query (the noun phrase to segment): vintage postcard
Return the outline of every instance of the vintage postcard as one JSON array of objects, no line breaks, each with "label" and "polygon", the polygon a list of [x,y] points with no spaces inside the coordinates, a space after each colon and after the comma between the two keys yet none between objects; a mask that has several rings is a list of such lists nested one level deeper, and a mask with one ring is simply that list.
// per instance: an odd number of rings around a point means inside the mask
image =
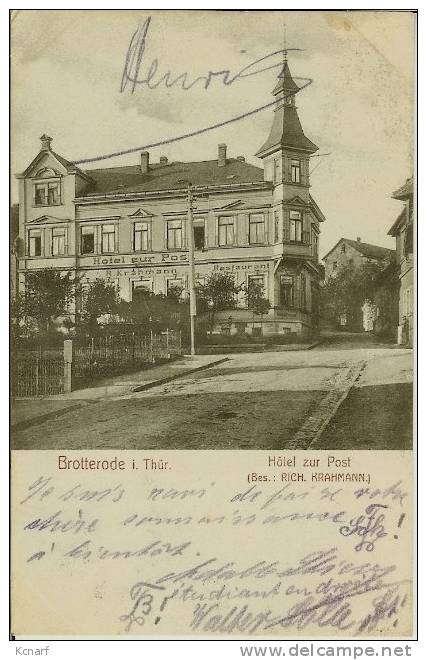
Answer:
[{"label": "vintage postcard", "polygon": [[11,444],[11,639],[69,639],[412,640],[417,635],[415,605],[413,372],[416,337],[416,164],[414,160],[417,11],[48,10],[11,11],[11,208],[10,212]]}]

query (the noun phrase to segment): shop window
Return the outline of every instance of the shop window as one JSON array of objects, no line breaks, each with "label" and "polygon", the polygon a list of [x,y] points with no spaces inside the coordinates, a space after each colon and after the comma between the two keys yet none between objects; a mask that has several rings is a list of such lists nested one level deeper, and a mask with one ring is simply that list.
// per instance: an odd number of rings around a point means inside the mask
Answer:
[{"label": "shop window", "polygon": [[290,211],[290,241],[298,242],[302,242],[302,215],[300,211]]},{"label": "shop window", "polygon": [[300,277],[301,291],[301,309],[305,310],[307,307],[307,283],[306,276],[302,273]]},{"label": "shop window", "polygon": [[167,220],[167,249],[182,249],[182,224],[180,220]]},{"label": "shop window", "polygon": [[112,253],[116,251],[116,231],[114,225],[102,225],[101,235],[102,237],[102,253]]},{"label": "shop window", "polygon": [[219,246],[233,245],[235,241],[234,232],[234,216],[219,216],[218,221],[218,242]]},{"label": "shop window", "polygon": [[42,252],[42,246],[41,229],[29,229],[29,255],[34,257],[35,256],[41,256]]},{"label": "shop window", "polygon": [[146,279],[148,280],[140,280],[133,283],[132,296],[132,301],[140,299],[149,297],[152,292],[152,280]]},{"label": "shop window", "polygon": [[265,280],[264,276],[258,276],[254,275],[248,277],[248,298],[255,294],[258,290],[264,295],[265,284]]},{"label": "shop window", "polygon": [[65,255],[66,251],[66,228],[52,228],[52,255],[55,256]]},{"label": "shop window", "polygon": [[287,275],[280,275],[280,305],[283,307],[290,308],[294,307],[294,295],[295,291],[294,282],[294,277]]},{"label": "shop window", "polygon": [[294,183],[300,183],[301,179],[301,164],[299,160],[291,160],[291,181]]},{"label": "shop window", "polygon": [[175,298],[180,298],[184,290],[184,282],[182,278],[168,278],[166,284],[166,295]]},{"label": "shop window", "polygon": [[134,251],[138,252],[141,251],[145,251],[149,250],[150,242],[150,226],[148,222],[134,222]]},{"label": "shop window", "polygon": [[81,227],[81,254],[94,254],[95,250],[95,227]]},{"label": "shop window", "polygon": [[264,243],[265,239],[265,229],[264,214],[251,214],[249,218],[249,244],[255,244]]}]

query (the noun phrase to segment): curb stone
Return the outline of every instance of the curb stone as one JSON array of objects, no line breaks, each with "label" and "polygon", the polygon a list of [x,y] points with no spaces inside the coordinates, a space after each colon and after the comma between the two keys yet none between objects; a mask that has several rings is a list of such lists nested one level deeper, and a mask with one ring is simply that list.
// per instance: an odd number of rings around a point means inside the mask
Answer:
[{"label": "curb stone", "polygon": [[147,383],[130,388],[132,392],[139,392],[147,390],[167,383],[177,379],[182,378],[190,374],[206,369],[216,366],[229,360],[229,358],[227,357],[200,366],[175,375],[163,378],[156,381],[151,381]]},{"label": "curb stone", "polygon": [[357,381],[360,377],[367,365],[367,361],[359,361],[348,368],[345,373],[338,377],[338,381],[333,390],[326,395],[315,410],[306,420],[300,429],[293,437],[286,450],[311,449],[316,449],[316,444],[320,438],[324,430],[330,421],[335,415],[338,409],[347,397]]}]

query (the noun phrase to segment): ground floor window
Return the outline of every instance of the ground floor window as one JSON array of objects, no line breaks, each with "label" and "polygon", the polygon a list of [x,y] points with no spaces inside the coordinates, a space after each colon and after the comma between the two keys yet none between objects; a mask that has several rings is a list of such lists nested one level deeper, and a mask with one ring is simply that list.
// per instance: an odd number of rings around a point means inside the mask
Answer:
[{"label": "ground floor window", "polygon": [[294,276],[290,275],[280,275],[280,306],[289,308],[290,307],[294,307],[295,285],[294,280]]},{"label": "ground floor window", "polygon": [[182,294],[185,288],[184,282],[184,278],[168,278],[166,282],[166,292],[167,296],[169,296],[177,298],[181,297]]}]

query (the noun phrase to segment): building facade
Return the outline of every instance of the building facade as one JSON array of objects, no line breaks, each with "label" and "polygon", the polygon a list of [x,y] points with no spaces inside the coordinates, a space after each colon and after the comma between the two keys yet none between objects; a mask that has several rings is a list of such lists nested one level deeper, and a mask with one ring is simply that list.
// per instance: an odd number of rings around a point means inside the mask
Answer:
[{"label": "building facade", "polygon": [[170,162],[163,156],[158,163],[150,163],[149,152],[141,152],[139,165],[111,168],[82,170],[52,149],[52,139],[44,134],[41,139],[41,150],[19,178],[19,288],[24,289],[26,272],[49,268],[72,272],[86,283],[101,277],[116,286],[122,300],[132,300],[142,288],[165,295],[172,286],[188,290],[188,244],[187,189],[190,182],[195,196],[194,229],[196,279],[200,284],[212,272],[232,273],[237,285],[250,286],[253,281],[260,284],[271,305],[270,311],[258,320],[245,306],[245,294],[236,297],[236,309],[217,314],[216,331],[255,334],[312,333],[317,330],[319,272],[318,253],[320,225],[325,218],[310,194],[309,158],[318,148],[305,136],[298,117],[295,99],[298,89],[285,62],[284,69],[273,94],[276,100],[273,123],[268,138],[257,154],[263,166],[259,167],[246,163],[244,157],[229,158],[226,145],[220,143],[216,160],[196,162]]},{"label": "building facade", "polygon": [[414,207],[413,178],[409,178],[404,185],[392,194],[393,198],[404,203],[404,208],[387,234],[396,238],[396,261],[398,265],[400,285],[399,292],[399,312],[398,343],[404,343],[413,344],[414,321],[414,260],[413,237],[414,232],[413,221]]},{"label": "building facade", "polygon": [[336,244],[323,258],[325,269],[325,280],[336,276],[341,268],[350,267],[356,269],[368,263],[375,263],[385,268],[390,263],[394,262],[395,258],[395,251],[384,247],[362,242],[359,236],[356,241],[342,237]]}]

